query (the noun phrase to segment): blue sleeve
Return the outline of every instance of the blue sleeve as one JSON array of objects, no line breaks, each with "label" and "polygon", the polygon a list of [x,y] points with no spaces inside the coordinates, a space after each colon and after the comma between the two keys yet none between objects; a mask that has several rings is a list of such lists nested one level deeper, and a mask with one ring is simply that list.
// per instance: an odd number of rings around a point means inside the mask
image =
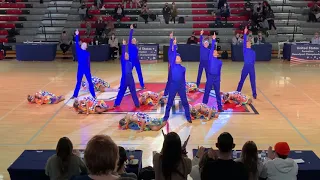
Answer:
[{"label": "blue sleeve", "polygon": [[177,45],[174,45],[173,48],[174,49],[170,60],[170,67],[173,67],[175,65],[175,61],[177,53],[176,48],[177,50]]},{"label": "blue sleeve", "polygon": [[215,48],[215,44],[216,40],[214,39],[212,39],[212,42],[210,51],[209,56],[209,60],[212,60],[213,57],[213,53]]},{"label": "blue sleeve", "polygon": [[171,38],[170,41],[170,45],[168,49],[168,57],[170,61],[170,57],[172,54],[172,50],[173,42],[173,38]]},{"label": "blue sleeve", "polygon": [[128,42],[128,43],[130,46],[132,42],[133,30],[134,29],[130,29],[129,37]]},{"label": "blue sleeve", "polygon": [[243,54],[245,54],[247,47],[246,48],[247,40],[247,35],[245,34],[244,33],[244,37],[243,40],[244,38],[243,43]]},{"label": "blue sleeve", "polygon": [[122,49],[121,60],[121,70],[123,71],[125,67],[125,59],[126,45],[122,45]]},{"label": "blue sleeve", "polygon": [[80,50],[79,39],[79,35],[77,35],[75,36],[75,40],[76,52],[78,52],[79,54]]},{"label": "blue sleeve", "polygon": [[200,35],[200,42],[199,40],[200,46],[200,50],[204,47],[203,44],[203,35]]}]

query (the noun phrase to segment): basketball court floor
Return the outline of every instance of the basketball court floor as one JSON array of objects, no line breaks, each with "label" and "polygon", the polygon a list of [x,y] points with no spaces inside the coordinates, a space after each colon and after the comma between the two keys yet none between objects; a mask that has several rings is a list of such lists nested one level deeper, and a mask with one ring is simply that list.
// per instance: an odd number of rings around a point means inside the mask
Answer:
[{"label": "basketball court floor", "polygon": [[[9,179],[7,169],[25,149],[55,149],[58,138],[66,136],[71,139],[75,148],[85,148],[88,141],[94,134],[109,134],[117,144],[127,148],[143,150],[143,166],[152,165],[152,151],[160,151],[162,146],[163,138],[161,131],[157,132],[146,132],[138,133],[132,130],[118,130],[118,123],[128,109],[132,99],[123,102],[122,111],[93,115],[86,115],[78,114],[74,111],[70,99],[55,105],[38,105],[26,103],[27,94],[33,94],[39,90],[45,90],[58,95],[65,95],[68,99],[72,94],[75,84],[77,64],[71,61],[39,62],[19,62],[11,59],[10,61],[0,61],[0,173],[3,179]],[[256,66],[258,99],[253,101],[253,107],[248,107],[246,112],[235,112],[227,111],[221,114],[219,118],[208,122],[196,120],[191,124],[186,122],[183,113],[179,112],[173,114],[169,122],[169,130],[177,132],[183,141],[191,134],[188,146],[189,155],[192,156],[191,149],[196,148],[200,145],[207,147],[214,146],[218,135],[226,131],[233,135],[237,149],[241,149],[242,145],[249,140],[255,141],[259,149],[265,149],[279,141],[287,141],[293,150],[312,150],[320,156],[320,68],[319,64],[290,65],[290,63],[277,60],[269,62],[257,62]],[[120,71],[119,62],[94,62],[91,66],[92,74],[105,80],[114,88],[119,87]],[[156,83],[164,85],[167,79],[167,63],[160,62],[155,64],[143,64],[142,69],[147,88],[155,88]],[[222,73],[221,91],[234,91],[239,80],[243,62],[224,61]],[[187,69],[186,77],[188,82],[195,82],[197,73],[198,64],[194,62],[183,63]],[[99,93],[97,98],[108,99],[113,98],[117,94]],[[248,78],[244,86],[243,93],[251,95],[250,83]],[[164,116],[161,109],[146,111],[156,117]],[[137,78],[134,70],[134,75],[137,83]],[[205,82],[205,75],[201,81]]]}]

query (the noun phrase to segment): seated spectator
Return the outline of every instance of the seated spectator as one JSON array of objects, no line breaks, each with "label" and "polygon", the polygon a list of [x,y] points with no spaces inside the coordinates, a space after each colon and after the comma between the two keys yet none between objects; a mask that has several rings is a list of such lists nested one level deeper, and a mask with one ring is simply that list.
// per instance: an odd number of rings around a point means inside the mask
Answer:
[{"label": "seated spectator", "polygon": [[118,37],[117,39],[114,33],[113,33],[109,39],[108,44],[109,44],[111,57],[114,61],[115,57],[115,53],[118,49],[119,51],[119,46]]},{"label": "seated spectator", "polygon": [[100,36],[98,36],[96,40],[97,40],[99,45],[104,44],[108,44],[108,40],[109,40],[105,33],[104,33]]},{"label": "seated spectator", "polygon": [[141,10],[141,12],[140,16],[145,20],[145,24],[149,23],[148,22],[149,14],[149,8],[148,8],[146,3],[145,3]]},{"label": "seated spectator", "polygon": [[253,44],[254,46],[254,41],[253,32],[251,31],[250,30],[247,37],[247,41],[250,41],[252,46]]},{"label": "seated spectator", "polygon": [[114,22],[110,20],[107,22],[106,29],[106,35],[108,35],[112,33],[114,33],[115,29],[114,24]]},{"label": "seated spectator", "polygon": [[75,180],[90,180],[105,179],[112,180],[123,179],[118,177],[118,176],[113,174],[114,170],[115,172],[117,167],[117,162],[119,158],[119,149],[118,147],[110,137],[106,135],[96,135],[89,141],[85,150],[84,155],[84,162],[85,160],[87,166],[90,173],[89,175],[79,176],[72,179]]},{"label": "seated spectator", "polygon": [[312,45],[313,44],[317,44],[320,45],[320,40],[318,32],[316,32],[314,36],[311,40]]},{"label": "seated spectator", "polygon": [[64,179],[69,179],[82,173],[87,173],[87,169],[86,166],[80,157],[74,154],[73,153],[73,147],[72,143],[69,138],[65,137],[59,139],[56,149],[56,154],[50,157],[47,162],[46,164],[45,171],[46,175],[50,177],[51,180]]},{"label": "seated spectator", "polygon": [[298,166],[296,162],[292,159],[288,158],[289,152],[290,154],[290,149],[289,145],[285,142],[277,142],[275,146],[275,154],[272,150],[272,147],[269,147],[268,152],[268,160],[264,163],[262,171],[260,177],[264,179],[273,180],[293,180],[297,179],[298,170]]},{"label": "seated spectator", "polygon": [[222,8],[221,6],[220,12],[220,16],[225,18],[225,23],[227,23],[227,18],[230,17],[230,12],[229,7],[227,3],[226,2]]},{"label": "seated spectator", "polygon": [[114,17],[119,23],[121,20],[124,16],[124,10],[123,6],[119,3],[115,9],[114,12]]},{"label": "seated spectator", "polygon": [[204,147],[199,147],[196,156],[193,158],[192,163],[192,169],[190,175],[191,176],[193,180],[201,180],[201,178],[200,174],[202,171],[203,166],[210,160],[217,158],[216,156],[217,156],[213,149],[211,148],[207,151],[206,152]]},{"label": "seated spectator", "polygon": [[201,180],[210,180],[214,179],[225,180],[248,180],[249,176],[247,171],[243,163],[232,160],[232,149],[236,146],[233,142],[233,138],[230,133],[225,132],[219,135],[216,145],[219,151],[218,153],[219,155],[218,159],[211,160],[211,159],[205,164],[202,170],[201,176]]},{"label": "seated spectator", "polygon": [[176,19],[176,18],[178,15],[178,9],[175,4],[175,2],[173,2],[171,8],[171,21],[170,19],[171,23],[173,21],[175,25]]},{"label": "seated spectator", "polygon": [[90,36],[92,27],[91,28],[91,23],[90,22],[86,22],[86,33],[88,37]]},{"label": "seated spectator", "polygon": [[320,8],[316,2],[310,7],[308,22],[317,22],[317,21],[320,17]]},{"label": "seated spectator", "polygon": [[256,144],[252,141],[248,141],[243,145],[241,153],[241,158],[234,160],[237,162],[242,162],[245,166],[249,173],[249,180],[259,180],[259,177],[262,170],[262,163],[259,161],[258,156],[258,150]]},{"label": "seated spectator", "polygon": [[95,24],[96,28],[96,35],[101,36],[105,29],[105,25],[106,26],[101,17],[97,20],[99,21],[96,21],[96,26]]},{"label": "seated spectator", "polygon": [[187,43],[188,44],[197,44],[198,43],[198,39],[195,35],[195,32],[193,32],[191,36],[191,37],[188,38]]},{"label": "seated spectator", "polygon": [[239,33],[235,33],[237,34],[232,38],[232,43],[233,45],[237,45],[242,44],[242,40]]},{"label": "seated spectator", "polygon": [[86,13],[87,9],[85,3],[82,3],[78,9],[79,14],[80,18],[81,21],[85,21],[86,17]]},{"label": "seated spectator", "polygon": [[254,38],[255,45],[256,44],[262,44],[266,43],[266,41],[264,37],[263,36],[261,31],[259,31],[257,37]]},{"label": "seated spectator", "polygon": [[183,152],[183,149],[181,145],[181,141],[179,136],[178,134],[174,132],[170,132],[165,136],[161,153],[155,153],[153,157],[153,165],[155,172],[155,179],[158,180],[166,180],[170,179],[175,180],[187,180],[188,174],[190,174],[192,166],[191,160],[186,156],[186,152]]},{"label": "seated spectator", "polygon": [[169,6],[168,7],[168,2],[167,4],[166,2],[165,7],[163,7],[162,12],[165,23],[165,24],[169,24],[170,14],[171,16],[171,10]]},{"label": "seated spectator", "polygon": [[248,17],[249,17],[250,20],[252,17],[253,8],[253,4],[249,1],[246,1],[244,8],[245,15]]},{"label": "seated spectator", "polygon": [[60,48],[63,52],[64,55],[69,49],[71,44],[71,42],[67,33],[65,32],[67,31],[63,31],[60,38]]},{"label": "seated spectator", "polygon": [[274,13],[270,6],[271,5],[267,6],[266,7],[264,11],[265,15],[265,19],[267,20],[269,26],[269,30],[273,29],[271,28],[273,27],[275,31],[277,29],[274,22],[274,17],[275,19]]},{"label": "seated spectator", "polygon": [[220,10],[224,5],[227,1],[228,0],[218,0],[218,9]]},{"label": "seated spectator", "polygon": [[127,173],[125,167],[126,169],[126,162],[128,161],[126,151],[123,147],[119,146],[119,158],[117,166],[117,172],[120,177],[127,177],[132,178],[136,180],[137,179],[137,175],[133,173]]}]

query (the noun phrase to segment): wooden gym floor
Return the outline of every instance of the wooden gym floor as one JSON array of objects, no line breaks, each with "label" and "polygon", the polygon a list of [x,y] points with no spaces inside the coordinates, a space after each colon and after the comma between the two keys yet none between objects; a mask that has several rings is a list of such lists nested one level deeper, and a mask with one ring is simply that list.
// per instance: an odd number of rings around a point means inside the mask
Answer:
[{"label": "wooden gym floor", "polygon": [[[27,94],[32,94],[41,89],[49,91],[59,95],[71,94],[74,88],[77,64],[71,61],[39,62],[19,62],[15,60],[0,61],[0,163],[0,179],[10,179],[6,169],[26,149],[55,149],[59,137],[67,136],[72,140],[75,148],[84,148],[87,142],[93,135],[102,133],[110,135],[119,145],[143,150],[143,166],[152,165],[152,150],[161,150],[163,139],[161,132],[150,132],[136,133],[132,131],[118,130],[118,121],[124,114],[80,115],[74,112],[70,107],[63,103],[55,105],[45,105],[41,106],[31,105],[26,102]],[[189,153],[191,157],[191,149],[201,145],[208,147],[213,146],[217,137],[221,132],[228,131],[234,136],[237,149],[241,149],[242,145],[249,140],[255,141],[260,149],[266,149],[269,145],[273,145],[278,141],[287,141],[294,150],[312,150],[320,156],[320,87],[319,83],[320,71],[319,64],[290,66],[289,62],[282,62],[276,59],[270,62],[258,62],[256,66],[258,99],[253,102],[260,115],[236,114],[223,114],[216,120],[205,123],[195,120],[192,125],[185,122],[183,115],[176,115],[170,122],[170,130],[178,132],[184,141],[190,132],[191,136],[188,146]],[[118,87],[120,75],[119,63],[111,62],[103,62],[99,63],[93,62],[92,67],[92,74],[101,78],[111,83],[112,87]],[[227,91],[235,90],[241,73],[242,63],[228,61],[224,61],[223,68],[221,91]],[[142,65],[145,82],[165,82],[167,78],[167,64],[161,62],[156,64],[146,64]],[[187,81],[195,82],[197,73],[198,63],[183,63],[187,68]],[[250,85],[247,78],[243,92],[251,95]]]}]

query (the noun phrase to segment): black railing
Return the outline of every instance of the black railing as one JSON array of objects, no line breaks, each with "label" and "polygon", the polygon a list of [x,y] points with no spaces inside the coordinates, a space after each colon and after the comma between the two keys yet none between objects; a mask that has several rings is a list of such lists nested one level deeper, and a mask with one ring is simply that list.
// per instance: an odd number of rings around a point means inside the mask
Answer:
[{"label": "black railing", "polygon": [[295,34],[296,34],[298,30],[297,31],[298,26],[296,25],[294,25],[293,34],[292,38],[292,42],[296,41],[295,40]]},{"label": "black railing", "polygon": [[49,11],[48,16],[50,19],[51,26],[53,26],[52,15],[51,11]]},{"label": "black railing", "polygon": [[58,11],[58,9],[57,2],[54,3],[56,10],[57,13]]},{"label": "black railing", "polygon": [[290,9],[288,14],[287,21],[287,27],[289,25],[289,21],[292,15],[292,13]]},{"label": "black railing", "polygon": [[43,24],[41,27],[42,34],[46,35],[45,36],[45,41],[47,41],[46,28]]},{"label": "black railing", "polygon": [[282,12],[283,12],[285,4],[286,4],[286,0],[283,0],[282,7]]}]

